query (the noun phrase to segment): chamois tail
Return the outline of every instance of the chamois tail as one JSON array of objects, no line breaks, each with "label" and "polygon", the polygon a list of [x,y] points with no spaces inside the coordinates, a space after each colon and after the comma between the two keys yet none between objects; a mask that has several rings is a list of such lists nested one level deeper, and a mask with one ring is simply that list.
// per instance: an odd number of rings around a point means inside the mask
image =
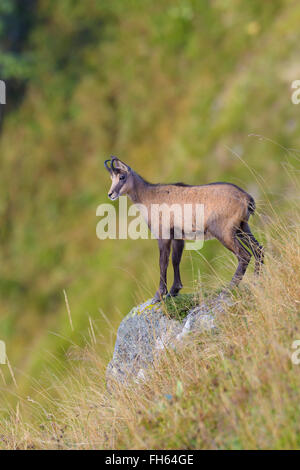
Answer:
[{"label": "chamois tail", "polygon": [[256,207],[255,201],[253,197],[249,195],[248,210],[248,215],[254,214]]}]

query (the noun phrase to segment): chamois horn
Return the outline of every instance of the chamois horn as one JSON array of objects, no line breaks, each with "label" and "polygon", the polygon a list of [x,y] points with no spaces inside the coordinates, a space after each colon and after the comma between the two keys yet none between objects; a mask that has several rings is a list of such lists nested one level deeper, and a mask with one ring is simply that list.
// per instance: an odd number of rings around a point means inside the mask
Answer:
[{"label": "chamois horn", "polygon": [[[111,169],[112,163],[110,159],[106,159],[108,160],[105,160],[104,164],[107,170],[111,173],[112,173],[112,167]],[[110,162],[111,166],[109,167],[107,162]]]},{"label": "chamois horn", "polygon": [[112,156],[111,156],[111,167],[112,171],[116,171],[116,169],[114,165],[114,160],[116,160],[116,157]]}]

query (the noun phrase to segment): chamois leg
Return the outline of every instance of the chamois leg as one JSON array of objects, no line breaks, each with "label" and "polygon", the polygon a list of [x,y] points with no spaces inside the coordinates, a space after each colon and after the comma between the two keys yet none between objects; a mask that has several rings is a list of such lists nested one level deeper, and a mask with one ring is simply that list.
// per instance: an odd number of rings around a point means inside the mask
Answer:
[{"label": "chamois leg", "polygon": [[251,254],[240,242],[236,237],[236,230],[234,230],[223,237],[217,237],[224,246],[235,254],[238,260],[238,266],[234,275],[230,283],[230,288],[238,285],[243,277],[245,273],[251,258]]},{"label": "chamois leg", "polygon": [[179,240],[176,239],[172,240],[172,260],[174,272],[174,281],[169,294],[171,296],[176,296],[179,292],[180,290],[183,286],[181,281],[180,272],[180,264],[184,247],[184,240]]},{"label": "chamois leg", "polygon": [[230,287],[233,287],[238,285],[242,279],[245,273],[251,258],[251,253],[241,244],[239,240],[235,238],[236,253],[235,251],[235,253],[238,259],[238,266],[236,271],[230,283]]},{"label": "chamois leg", "polygon": [[160,266],[160,281],[159,288],[154,297],[155,300],[158,301],[162,300],[162,297],[168,292],[167,285],[167,270],[169,262],[170,251],[171,247],[171,239],[159,239],[158,242],[160,254],[159,260]]},{"label": "chamois leg", "polygon": [[262,244],[261,246],[252,233],[250,228],[247,222],[242,222],[240,230],[237,231],[237,235],[239,238],[253,254],[255,258],[255,274],[258,275],[260,274],[264,260],[264,250]]}]

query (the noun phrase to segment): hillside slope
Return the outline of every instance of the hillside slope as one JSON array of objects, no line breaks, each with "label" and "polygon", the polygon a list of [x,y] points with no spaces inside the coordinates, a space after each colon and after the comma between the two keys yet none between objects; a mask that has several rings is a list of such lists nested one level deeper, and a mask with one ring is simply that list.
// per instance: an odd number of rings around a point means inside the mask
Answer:
[{"label": "hillside slope", "polygon": [[[299,370],[300,354],[299,341],[300,321],[299,310],[300,288],[299,214],[292,219],[278,220],[267,233],[268,245],[267,263],[260,281],[251,279],[233,295],[233,305],[228,307],[226,313],[216,319],[217,329],[190,336],[184,343],[161,353],[143,382],[114,386],[110,394],[106,389],[104,375],[106,364],[99,353],[99,335],[91,329],[90,341],[84,348],[72,347],[68,356],[68,363],[56,360],[55,372],[47,373],[47,379],[36,385],[36,396],[21,400],[0,424],[0,448],[41,449],[300,449],[299,401],[300,379]],[[182,311],[178,303],[178,315]]]},{"label": "hillside slope", "polygon": [[[7,116],[3,124],[0,145],[1,162],[0,181],[1,189],[0,328],[21,394],[26,394],[45,366],[45,360],[55,354],[65,361],[65,353],[72,341],[83,343],[92,318],[102,336],[101,356],[108,359],[113,343],[113,334],[123,313],[155,292],[158,275],[155,241],[100,241],[95,237],[97,205],[107,201],[108,178],[103,166],[104,158],[115,153],[152,182],[182,180],[193,184],[225,179],[242,186],[256,197],[259,217],[253,219],[254,233],[263,228],[272,212],[267,204],[270,198],[279,212],[284,211],[294,195],[286,168],[292,166],[299,169],[299,108],[291,103],[291,81],[300,77],[298,56],[300,7],[297,1],[248,2],[228,1],[166,1],[159,4],[147,0],[142,3],[126,0],[119,2],[88,0],[84,2],[42,0],[36,3],[33,22],[25,44],[31,59],[24,97]],[[206,285],[218,286],[229,278],[233,270],[233,258],[215,241],[207,243],[200,254],[184,254],[183,279],[188,292],[200,279]],[[67,291],[75,332],[70,329],[64,301],[63,289]],[[13,384],[8,369],[2,369],[8,385]],[[99,311],[105,312],[111,329]],[[207,277],[213,271],[214,279]]]}]

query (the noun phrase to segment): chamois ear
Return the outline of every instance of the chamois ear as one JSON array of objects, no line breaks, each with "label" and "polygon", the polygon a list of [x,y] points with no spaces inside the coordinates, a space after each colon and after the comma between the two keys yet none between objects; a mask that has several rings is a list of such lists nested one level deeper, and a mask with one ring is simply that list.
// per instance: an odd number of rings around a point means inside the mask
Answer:
[{"label": "chamois ear", "polygon": [[112,157],[111,162],[111,168],[114,170],[118,170],[120,171],[129,173],[131,170],[131,168],[123,162],[116,157]]}]

